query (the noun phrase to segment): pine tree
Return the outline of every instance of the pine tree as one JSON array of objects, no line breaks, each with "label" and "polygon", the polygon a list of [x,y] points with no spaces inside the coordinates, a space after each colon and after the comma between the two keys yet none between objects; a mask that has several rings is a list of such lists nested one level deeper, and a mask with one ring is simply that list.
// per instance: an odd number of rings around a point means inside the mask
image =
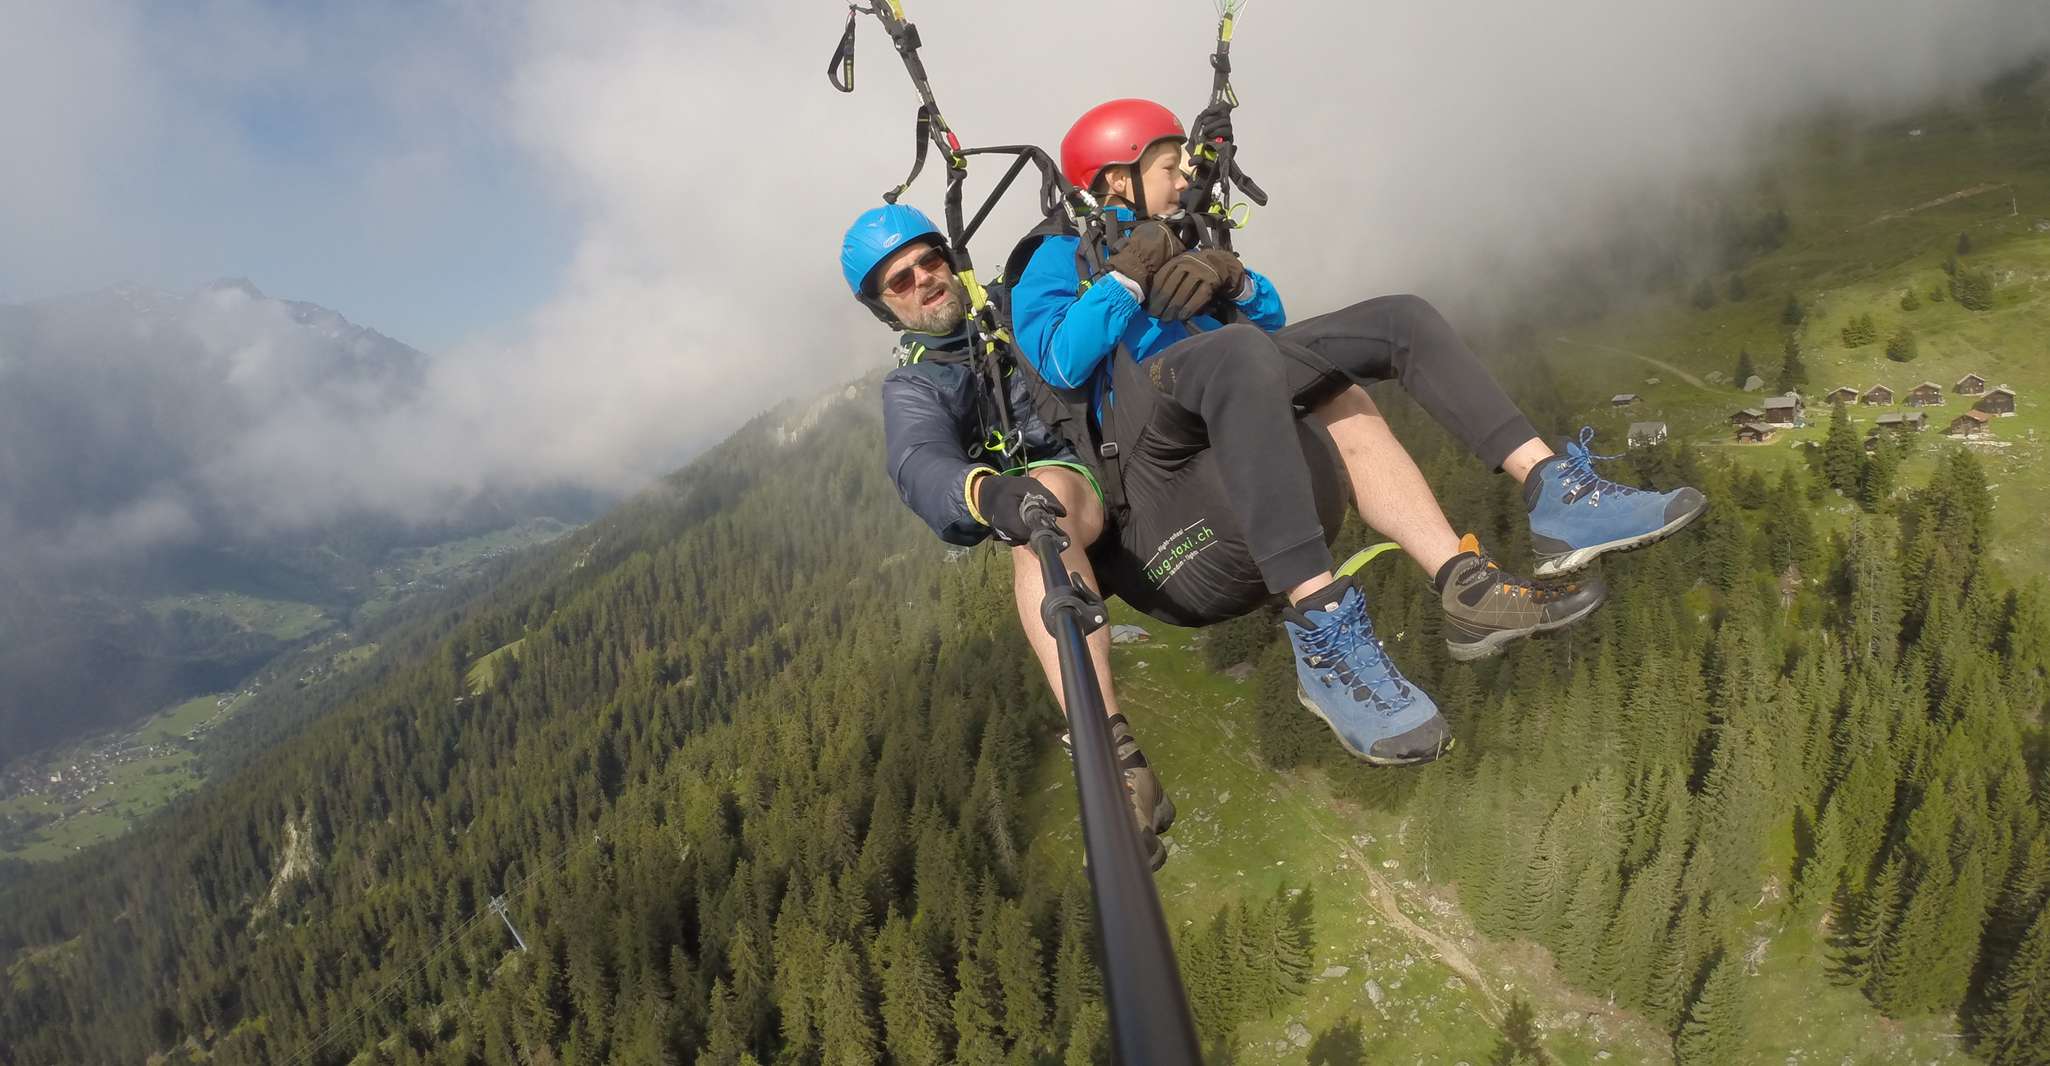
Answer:
[{"label": "pine tree", "polygon": [[1742,349],[1736,365],[1734,382],[1740,389],[1751,377],[1756,375],[1756,367],[1752,356],[1748,349]]},{"label": "pine tree", "polygon": [[625,1066],[676,1066],[679,1060],[669,1040],[671,1009],[667,999],[647,994],[628,1014],[612,1061]]},{"label": "pine tree", "polygon": [[1707,310],[1713,307],[1717,301],[1717,296],[1712,282],[1704,277],[1696,286],[1691,297],[1691,303],[1698,310]]},{"label": "pine tree", "polygon": [[1954,254],[1960,256],[1968,254],[1972,251],[1972,243],[1968,233],[1961,231],[1958,235],[1954,248]]},{"label": "pine tree", "polygon": [[893,1060],[915,1066],[938,1066],[947,1059],[946,1037],[952,1025],[947,999],[948,994],[939,968],[902,916],[892,916],[875,942],[882,985],[881,1016]]},{"label": "pine tree", "polygon": [[1763,522],[1763,528],[1769,565],[1775,574],[1783,574],[1791,567],[1811,578],[1819,575],[1820,544],[1811,511],[1804,501],[1805,494],[1797,467],[1791,464],[1783,468],[1770,494]]},{"label": "pine tree", "polygon": [[1798,334],[1789,334],[1783,347],[1783,358],[1782,365],[1777,381],[1777,389],[1782,394],[1794,392],[1806,386],[1809,380],[1802,354],[1802,350]]},{"label": "pine tree", "polygon": [[1543,1050],[1534,1010],[1526,999],[1519,997],[1513,999],[1504,1016],[1498,1041],[1487,1061],[1489,1066],[1543,1066],[1548,1060]]},{"label": "pine tree", "polygon": [[870,1066],[880,1059],[880,1044],[861,964],[852,947],[843,942],[832,945],[823,961],[819,987],[819,1006],[822,1059],[829,1066]]},{"label": "pine tree", "polygon": [[1260,980],[1264,987],[1260,999],[1270,1005],[1280,1003],[1299,993],[1308,983],[1314,963],[1314,932],[1309,923],[1309,893],[1306,887],[1296,899],[1290,899],[1286,884],[1279,886],[1263,908],[1255,927],[1261,937],[1254,950],[1260,966]]},{"label": "pine tree", "polygon": [[1950,288],[1951,294],[1961,306],[1974,311],[1986,311],[1992,308],[1995,283],[1991,274],[1984,269],[1959,269],[1952,277]]},{"label": "pine tree", "polygon": [[1886,967],[1902,902],[1904,864],[1896,857],[1887,863],[1871,889],[1859,901],[1855,920],[1839,941],[1836,963],[1837,972],[1849,983],[1863,985]]},{"label": "pine tree", "polygon": [[957,989],[952,1000],[954,1024],[958,1038],[955,1059],[964,1066],[998,1066],[1005,1061],[1005,1050],[999,1031],[1000,992],[995,986],[995,980],[985,964],[972,953],[962,955],[957,965]]},{"label": "pine tree", "polygon": [[[748,1048],[746,1022],[736,1007],[734,997],[724,978],[715,979],[710,991],[705,1045],[695,1061],[698,1066],[733,1066]],[[573,1032],[585,1023],[580,1015],[573,1023]],[[584,1057],[568,1056],[573,1061],[582,1062]]]},{"label": "pine tree", "polygon": [[1798,327],[1805,320],[1806,310],[1796,296],[1790,293],[1781,313],[1781,323],[1789,327]]},{"label": "pine tree", "polygon": [[1083,1005],[1077,1013],[1064,1055],[1063,1066],[1098,1066],[1109,1061],[1108,1038],[1108,1021],[1105,1009],[1099,1001],[1091,1000]]},{"label": "pine tree", "polygon": [[1888,340],[1886,350],[1887,359],[1898,362],[1909,362],[1916,358],[1919,353],[1917,338],[1911,329],[1903,324]]},{"label": "pine tree", "polygon": [[2039,832],[2023,846],[2003,885],[1990,919],[1984,947],[1985,959],[1989,970],[1997,973],[2014,953],[2029,926],[2050,897],[2050,835]]},{"label": "pine tree", "polygon": [[1690,1006],[1687,1018],[1674,1042],[1676,1066],[1711,1066],[1740,1061],[1746,1037],[1747,1008],[1741,963],[1725,954],[1711,969],[1699,995]]},{"label": "pine tree", "polygon": [[[1668,1031],[1675,1029],[1682,1020],[1700,974],[1702,948],[1708,941],[1708,920],[1697,899],[1688,897],[1678,907],[1676,919],[1666,933],[1653,963],[1651,978],[1646,988],[1644,1007],[1655,1022]],[[1698,851],[1689,861],[1690,866],[1705,859]]]},{"label": "pine tree", "polygon": [[1002,1027],[1014,1045],[1038,1051],[1045,1043],[1045,1024],[1048,1011],[1040,945],[1022,908],[1014,903],[1006,903],[1001,911],[997,931],[995,966],[1003,1003]]},{"label": "pine tree", "polygon": [[1920,877],[1874,973],[1870,987],[1875,1001],[1891,1015],[1954,1011],[1962,1000],[1977,952],[1986,899],[1983,873],[1978,856],[1968,854],[1954,876],[1947,858],[1939,853],[1936,863]]},{"label": "pine tree", "polygon": [[1648,864],[1634,874],[1624,891],[1617,913],[1603,944],[1602,970],[1612,978],[1608,985],[1595,988],[1615,994],[1632,1006],[1645,1006],[1657,954],[1673,915],[1673,900],[1680,879],[1682,844],[1669,838],[1658,849]]},{"label": "pine tree", "polygon": [[1794,892],[1796,905],[1812,917],[1820,916],[1835,900],[1842,881],[1845,853],[1842,837],[1842,815],[1836,804],[1832,803],[1821,819],[1816,831],[1812,851],[1804,858]]},{"label": "pine tree", "polygon": [[1900,438],[1883,432],[1878,445],[1862,464],[1856,494],[1860,506],[1869,513],[1877,513],[1893,495],[1901,458]]},{"label": "pine tree", "polygon": [[1065,1039],[1075,1024],[1083,1004],[1092,1001],[1101,994],[1100,982],[1091,953],[1092,924],[1091,903],[1086,884],[1077,879],[1070,881],[1061,894],[1059,942],[1053,978],[1053,1024],[1055,1032]]},{"label": "pine tree", "polygon": [[2045,1049],[2050,1047],[2050,910],[2045,910],[2034,920],[2013,957],[1989,984],[1983,1007],[1973,1014],[1974,1051],[1995,1066],[2041,1066]]},{"label": "pine tree", "polygon": [[1865,312],[1843,324],[1843,347],[1848,348],[1862,348],[1880,338],[1880,325],[1872,319],[1872,312]]},{"label": "pine tree", "polygon": [[1922,305],[1922,301],[1914,289],[1911,287],[1903,293],[1898,305],[1902,311],[1911,312],[1918,310]]},{"label": "pine tree", "polygon": [[1834,404],[1829,417],[1829,433],[1822,438],[1822,480],[1827,480],[1830,486],[1845,496],[1855,496],[1861,468],[1865,463],[1865,453],[1857,444],[1857,430],[1851,427],[1851,413],[1841,404]]}]

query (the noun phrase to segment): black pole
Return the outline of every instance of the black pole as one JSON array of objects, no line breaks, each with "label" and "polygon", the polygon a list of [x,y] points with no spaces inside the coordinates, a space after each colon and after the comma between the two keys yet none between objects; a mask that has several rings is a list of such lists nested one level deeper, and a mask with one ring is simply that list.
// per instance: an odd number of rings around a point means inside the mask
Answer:
[{"label": "black pole", "polygon": [[1037,527],[1029,542],[1041,564],[1046,588],[1041,618],[1058,643],[1087,866],[1096,912],[1096,926],[1116,1061],[1126,1066],[1193,1066],[1201,1063],[1200,1048],[1158,894],[1132,822],[1086,635],[1108,622],[1102,601],[1066,568],[1060,554],[1068,543],[1051,514],[1029,499],[1023,516]]}]

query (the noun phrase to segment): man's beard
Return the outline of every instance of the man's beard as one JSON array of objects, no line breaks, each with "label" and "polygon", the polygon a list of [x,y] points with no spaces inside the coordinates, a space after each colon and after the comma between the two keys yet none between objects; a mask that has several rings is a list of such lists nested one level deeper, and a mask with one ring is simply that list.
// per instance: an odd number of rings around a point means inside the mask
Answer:
[{"label": "man's beard", "polygon": [[967,298],[965,287],[957,277],[947,283],[947,298],[929,309],[914,313],[904,319],[905,328],[913,332],[942,336],[953,333],[962,323],[965,313]]}]

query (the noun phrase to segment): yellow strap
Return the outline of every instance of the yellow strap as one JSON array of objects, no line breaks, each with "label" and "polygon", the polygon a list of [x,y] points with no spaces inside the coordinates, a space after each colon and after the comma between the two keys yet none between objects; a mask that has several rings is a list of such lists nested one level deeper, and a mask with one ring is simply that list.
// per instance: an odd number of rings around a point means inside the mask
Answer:
[{"label": "yellow strap", "polygon": [[1383,542],[1371,546],[1356,553],[1347,559],[1336,571],[1336,576],[1343,577],[1355,574],[1374,559],[1387,552],[1400,550],[1400,546],[1393,542]]},{"label": "yellow strap", "polygon": [[978,523],[986,526],[990,524],[980,511],[976,496],[977,483],[982,478],[996,473],[992,468],[985,466],[976,466],[970,470],[964,482],[963,496],[965,504],[972,518]]}]

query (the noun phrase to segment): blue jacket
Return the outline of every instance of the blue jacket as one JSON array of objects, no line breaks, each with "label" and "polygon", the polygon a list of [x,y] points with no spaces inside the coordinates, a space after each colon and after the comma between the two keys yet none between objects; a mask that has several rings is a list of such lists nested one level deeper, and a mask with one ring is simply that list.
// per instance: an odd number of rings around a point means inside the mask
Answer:
[{"label": "blue jacket", "polygon": [[[1075,264],[1079,238],[1054,234],[1043,239],[1011,288],[1011,319],[1019,350],[1051,385],[1067,389],[1089,385],[1100,415],[1109,390],[1109,356],[1122,341],[1140,363],[1192,333],[1186,323],[1152,318],[1124,285],[1108,275],[1081,293]],[[1271,281],[1248,269],[1252,292],[1239,305],[1245,320],[1271,333],[1287,324],[1285,308]],[[1191,320],[1202,330],[1216,330],[1222,324],[1209,315],[1200,315]],[[1125,220],[1132,216],[1123,209],[1116,209]]]},{"label": "blue jacket", "polygon": [[971,546],[990,536],[990,529],[969,514],[963,494],[968,472],[977,467],[1000,469],[1023,466],[1027,461],[1056,460],[1076,462],[1074,450],[1054,435],[1036,413],[1024,374],[1012,374],[1008,384],[1014,426],[1022,432],[1024,456],[970,458],[969,449],[978,444],[985,431],[978,408],[978,381],[970,365],[966,331],[944,338],[906,333],[902,343],[905,350],[925,346],[919,358],[889,371],[882,383],[887,470],[905,503],[946,543]]}]

